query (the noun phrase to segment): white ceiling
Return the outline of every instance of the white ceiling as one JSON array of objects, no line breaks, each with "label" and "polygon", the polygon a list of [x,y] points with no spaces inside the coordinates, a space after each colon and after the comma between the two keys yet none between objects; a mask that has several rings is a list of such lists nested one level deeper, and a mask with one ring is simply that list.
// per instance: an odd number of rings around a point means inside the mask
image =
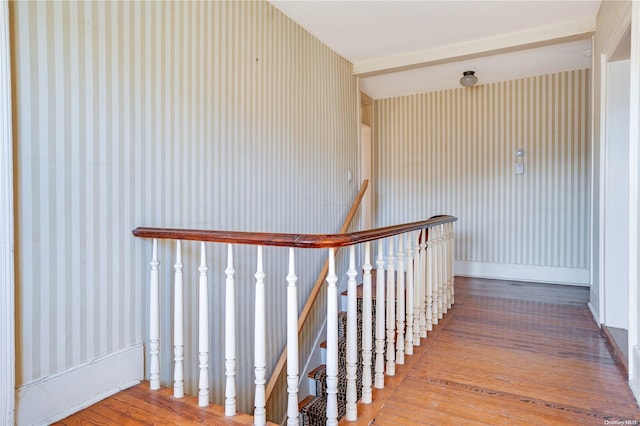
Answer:
[{"label": "white ceiling", "polygon": [[459,1],[371,1],[271,1],[272,4],[354,65],[354,73],[360,76],[362,90],[375,99],[460,87],[458,81],[464,70],[474,70],[481,84],[590,67],[592,59],[584,53],[591,50],[591,35],[595,29],[595,22],[600,0],[548,1],[543,0]]}]

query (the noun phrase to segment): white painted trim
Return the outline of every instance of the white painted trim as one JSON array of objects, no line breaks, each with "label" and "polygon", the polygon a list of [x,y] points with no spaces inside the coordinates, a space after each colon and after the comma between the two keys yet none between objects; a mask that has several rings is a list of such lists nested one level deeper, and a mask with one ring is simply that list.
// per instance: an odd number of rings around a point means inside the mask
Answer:
[{"label": "white painted trim", "polygon": [[[633,394],[636,399],[636,401],[640,401],[640,379],[637,379],[640,375],[638,371],[634,371],[632,374],[630,371],[630,376],[633,376],[635,378],[630,378],[628,382]],[[629,361],[629,365],[640,366],[640,349],[636,346],[633,351]]]},{"label": "white painted trim", "polygon": [[356,62],[353,67],[355,75],[364,76],[374,75],[440,63],[444,63],[483,56],[488,56],[500,53],[553,44],[561,42],[587,38],[596,30],[596,17],[586,17],[542,27],[480,39],[397,55]]},{"label": "white painted trim", "polygon": [[599,328],[601,328],[601,324],[599,321],[599,317],[598,313],[594,308],[594,306],[591,301],[587,303],[587,305],[591,313],[595,323],[597,324]]},{"label": "white painted trim", "polygon": [[606,223],[605,218],[606,192],[605,188],[607,171],[606,167],[607,163],[606,158],[606,99],[608,91],[607,88],[608,62],[605,54],[600,54],[600,98],[599,157],[600,161],[599,166],[599,183],[598,187],[599,195],[599,223],[598,232],[599,236],[598,253],[597,261],[599,266],[598,282],[599,300],[598,306],[599,312],[599,324],[604,323],[605,281],[605,235]]},{"label": "white painted trim", "polygon": [[14,230],[13,173],[13,154],[11,77],[8,0],[0,0],[0,424],[9,425],[14,423],[15,401],[15,295]]},{"label": "white painted trim", "polygon": [[144,358],[143,347],[141,343],[129,348],[107,355],[61,373],[47,377],[20,387],[17,392],[16,423],[22,425],[40,425],[49,424],[64,418],[72,414],[124,389],[139,383],[144,378]]},{"label": "white painted trim", "polygon": [[484,262],[460,261],[455,261],[454,267],[455,275],[472,277],[535,282],[572,285],[589,286],[589,269],[557,267],[550,267],[530,265],[503,264]]},{"label": "white painted trim", "polygon": [[[633,354],[630,358],[628,372],[630,381],[635,381],[638,377],[636,369],[640,364],[637,363],[637,347],[639,339],[638,315],[637,311],[638,305],[638,278],[640,273],[638,269],[639,241],[638,224],[640,209],[638,191],[640,191],[640,118],[640,24],[640,2],[634,1],[631,6],[631,32],[630,73],[631,77],[630,86],[629,170],[629,251],[628,322],[628,353]],[[639,401],[639,393],[634,392],[635,398]]]}]

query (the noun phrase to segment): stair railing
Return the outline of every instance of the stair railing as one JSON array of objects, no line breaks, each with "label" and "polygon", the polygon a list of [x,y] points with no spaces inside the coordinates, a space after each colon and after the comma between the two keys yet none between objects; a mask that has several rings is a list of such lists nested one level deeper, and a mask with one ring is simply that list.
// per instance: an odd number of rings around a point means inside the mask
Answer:
[{"label": "stair railing", "polygon": [[[312,308],[315,303],[321,288],[326,279],[328,272],[328,259],[324,263],[307,300],[301,311],[298,321],[298,333],[301,332]],[[266,385],[265,397],[268,402],[273,392],[287,360],[288,347],[286,344]],[[366,178],[362,183],[359,191],[340,229],[339,233],[343,233],[347,232],[364,196],[369,182]]]},{"label": "stair railing", "polygon": [[[347,380],[346,419],[357,420],[357,395],[355,371],[358,363],[355,300],[358,270],[355,261],[355,246],[364,245],[363,286],[365,318],[372,319],[372,287],[371,242],[377,242],[376,300],[375,363],[371,363],[373,330],[371,320],[364,321],[363,368],[370,371],[363,373],[362,403],[371,403],[371,387],[384,388],[384,375],[395,375],[395,364],[402,364],[409,344],[417,346],[421,342],[414,340],[415,330],[409,331],[409,326],[418,327],[422,338],[454,303],[453,252],[453,216],[438,216],[422,221],[350,233],[332,234],[300,234],[264,233],[139,227],[132,231],[135,237],[153,239],[150,280],[150,298],[149,375],[151,390],[160,389],[159,336],[160,319],[158,239],[172,240],[176,242],[174,317],[174,396],[180,398],[184,393],[182,312],[182,270],[181,241],[200,241],[198,334],[199,406],[209,405],[209,345],[208,268],[206,262],[206,243],[227,243],[225,327],[225,415],[236,415],[236,365],[234,293],[235,289],[233,247],[239,244],[256,246],[255,301],[255,391],[254,424],[266,424],[266,389],[265,300],[262,246],[289,247],[289,269],[285,278],[287,282],[287,424],[298,424],[298,316],[295,259],[296,249],[324,248],[328,250],[327,299],[327,391],[326,425],[336,425],[339,417],[338,394],[338,280],[335,263],[335,251],[341,247],[349,247],[347,335]],[[384,372],[384,315],[385,285],[387,290],[387,364]],[[388,259],[385,272],[384,246],[387,240]],[[404,336],[402,343],[393,341],[396,334]],[[375,365],[375,375],[371,371],[371,365]]]}]

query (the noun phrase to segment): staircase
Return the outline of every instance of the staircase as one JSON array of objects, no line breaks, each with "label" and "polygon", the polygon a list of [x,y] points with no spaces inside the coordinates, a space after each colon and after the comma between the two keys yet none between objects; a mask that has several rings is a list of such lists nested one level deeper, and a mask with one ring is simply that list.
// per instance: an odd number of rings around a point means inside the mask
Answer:
[{"label": "staircase", "polygon": [[[315,396],[311,395],[300,403],[301,425],[306,426],[322,426],[326,424],[327,389],[326,380],[326,365],[321,365],[309,373],[309,378],[315,382]],[[347,376],[346,367],[346,343],[347,313],[343,311],[338,314],[338,372],[338,420],[344,417],[346,409]],[[362,296],[362,285],[358,286],[357,304],[358,362],[356,383],[357,387],[357,399],[360,400],[362,393],[362,372],[363,368],[362,349],[362,313],[363,309]],[[375,311],[376,307],[375,296],[375,288],[373,288],[372,305],[372,339],[375,332]],[[346,297],[346,290],[341,296]],[[320,346],[325,348],[325,341]],[[376,275],[374,270],[371,275]]]}]

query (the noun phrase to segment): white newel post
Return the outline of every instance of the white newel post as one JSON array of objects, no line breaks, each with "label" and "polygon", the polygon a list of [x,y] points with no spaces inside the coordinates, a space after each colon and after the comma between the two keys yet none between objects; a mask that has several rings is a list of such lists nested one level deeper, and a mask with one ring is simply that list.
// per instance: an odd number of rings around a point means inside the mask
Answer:
[{"label": "white newel post", "polygon": [[266,308],[264,279],[265,275],[263,269],[262,246],[257,246],[257,266],[255,275],[256,281],[255,293],[254,352],[255,377],[254,422],[256,426],[266,425],[266,396],[265,392],[266,376]]},{"label": "white newel post", "polygon": [[420,248],[420,284],[421,288],[420,309],[420,335],[423,339],[427,337],[427,331],[432,330],[431,325],[431,316],[430,309],[427,313],[427,307],[429,306],[431,298],[431,291],[428,285],[428,275],[430,272],[427,265],[427,229],[423,229],[421,233]]},{"label": "white newel post", "polygon": [[414,236],[413,240],[415,244],[413,248],[413,262],[414,268],[413,272],[414,292],[414,313],[413,334],[414,332],[413,342],[414,346],[421,346],[420,337],[421,330],[420,315],[421,300],[423,292],[423,289],[420,277],[421,272],[420,257],[420,242],[419,244],[420,230]]},{"label": "white newel post", "polygon": [[448,265],[449,287],[449,308],[455,303],[454,295],[455,293],[454,289],[455,285],[455,280],[453,266],[453,262],[454,258],[453,254],[454,236],[454,226],[453,222],[448,224],[449,233],[448,234],[449,238],[448,239]]},{"label": "white newel post", "polygon": [[389,250],[387,270],[387,295],[386,299],[387,303],[387,317],[386,319],[387,325],[386,370],[386,374],[390,376],[395,376],[395,307],[396,303],[395,288],[395,276],[394,265],[393,244],[393,236],[389,240]]},{"label": "white newel post", "polygon": [[346,375],[347,380],[346,401],[346,420],[353,421],[357,419],[357,393],[356,384],[357,362],[357,297],[357,284],[356,280],[357,272],[355,268],[355,246],[349,246],[349,268],[347,272],[348,279],[347,300],[347,322],[346,345]]},{"label": "white newel post", "polygon": [[298,379],[299,371],[298,348],[298,327],[297,329],[298,317],[297,289],[296,285],[297,279],[295,272],[295,265],[294,248],[289,248],[289,267],[288,274],[286,278],[288,284],[287,289],[287,390],[288,394],[287,415],[287,425],[298,425]]},{"label": "white newel post", "polygon": [[397,265],[397,280],[396,303],[397,308],[396,319],[396,331],[397,335],[396,348],[396,364],[404,364],[405,334],[405,300],[406,296],[405,291],[405,271],[403,245],[404,240],[403,235],[398,235],[398,242]]},{"label": "white newel post", "polygon": [[443,318],[443,314],[446,313],[446,301],[445,299],[446,295],[444,291],[444,284],[445,286],[444,277],[444,242],[443,225],[438,225],[437,238],[437,260],[438,264],[437,268],[438,272],[438,318],[441,319]]},{"label": "white newel post", "polygon": [[363,362],[362,383],[362,393],[361,402],[367,404],[372,402],[372,371],[371,367],[372,363],[372,285],[371,271],[372,269],[371,260],[371,246],[370,242],[366,242],[364,247],[365,249],[363,271],[363,318],[362,322],[363,326],[362,337]]},{"label": "white newel post", "polygon": [[209,350],[209,325],[208,298],[207,275],[208,268],[206,265],[206,256],[205,243],[201,241],[201,260],[199,268],[199,312],[198,341],[199,363],[199,379],[198,406],[208,406],[209,402],[209,383],[208,372]]},{"label": "white newel post", "polygon": [[181,241],[176,241],[176,261],[174,265],[175,272],[174,289],[174,382],[173,393],[175,398],[182,398],[184,395],[184,368],[183,363],[184,359],[183,324],[183,267],[181,255]]},{"label": "white newel post", "polygon": [[428,284],[431,290],[431,303],[427,306],[431,306],[431,314],[432,326],[438,325],[438,296],[437,273],[437,231],[435,227],[429,228],[428,255],[428,268],[430,269],[429,276],[430,283]]},{"label": "white newel post", "polygon": [[337,418],[338,412],[337,404],[338,366],[338,352],[337,345],[338,337],[337,306],[337,284],[338,279],[335,272],[335,254],[332,247],[329,251],[329,261],[328,274],[326,280],[328,284],[327,293],[327,363],[326,372],[327,394],[327,426],[333,426],[338,424]]},{"label": "white newel post", "polygon": [[385,291],[383,241],[379,239],[377,243],[378,253],[376,263],[376,341],[375,378],[375,387],[379,389],[384,388],[384,352],[385,330]]},{"label": "white newel post", "polygon": [[[407,239],[406,250],[406,324],[405,347],[405,355],[412,355],[414,343],[413,340],[414,336],[413,332],[414,304],[414,282],[413,259],[413,249],[412,242],[413,232],[411,232],[406,235]],[[404,239],[404,235],[400,237]]]},{"label": "white newel post", "polygon": [[227,267],[225,270],[226,278],[225,303],[225,374],[226,378],[225,395],[225,416],[232,416],[236,414],[236,384],[235,380],[236,370],[236,347],[235,324],[235,294],[233,252],[233,248],[232,244],[228,244]]},{"label": "white newel post", "polygon": [[451,290],[450,286],[449,265],[449,228],[448,224],[442,225],[443,233],[443,256],[442,260],[443,264],[443,291],[444,295],[443,299],[444,303],[443,309],[446,314],[451,307]]},{"label": "white newel post", "polygon": [[160,342],[159,341],[159,270],[158,249],[158,244],[157,239],[153,239],[152,259],[150,263],[151,267],[150,278],[150,305],[149,309],[150,321],[150,372],[150,389],[155,390],[160,389],[159,349]]}]

